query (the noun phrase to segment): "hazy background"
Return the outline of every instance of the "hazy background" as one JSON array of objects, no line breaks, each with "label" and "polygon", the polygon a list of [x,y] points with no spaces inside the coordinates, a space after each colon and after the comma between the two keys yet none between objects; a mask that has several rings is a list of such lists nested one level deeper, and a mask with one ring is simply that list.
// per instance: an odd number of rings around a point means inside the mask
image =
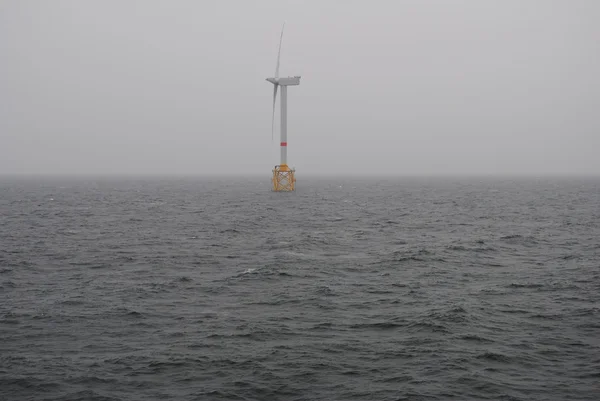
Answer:
[{"label": "hazy background", "polygon": [[281,22],[287,21],[282,53],[281,75],[302,75],[301,86],[289,88],[289,162],[302,174],[328,173],[365,174],[600,174],[600,2],[595,0],[483,1],[274,1],[132,1],[46,1],[0,0],[0,173],[113,174],[268,174],[278,159],[278,138],[271,142],[272,85],[264,80],[274,73]]}]

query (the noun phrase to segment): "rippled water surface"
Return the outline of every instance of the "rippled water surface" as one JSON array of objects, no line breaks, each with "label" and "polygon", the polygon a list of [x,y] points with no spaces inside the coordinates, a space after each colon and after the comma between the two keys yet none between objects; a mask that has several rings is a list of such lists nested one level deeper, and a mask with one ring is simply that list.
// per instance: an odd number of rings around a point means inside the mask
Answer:
[{"label": "rippled water surface", "polygon": [[0,186],[0,400],[344,400],[596,400],[600,393],[600,179],[312,179],[299,177],[297,193],[270,193],[268,179],[188,179],[1,178]]}]

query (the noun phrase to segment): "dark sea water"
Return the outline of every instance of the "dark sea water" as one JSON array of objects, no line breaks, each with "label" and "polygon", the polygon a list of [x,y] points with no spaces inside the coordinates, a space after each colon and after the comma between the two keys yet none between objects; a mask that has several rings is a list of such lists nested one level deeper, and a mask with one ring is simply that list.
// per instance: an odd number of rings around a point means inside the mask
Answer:
[{"label": "dark sea water", "polygon": [[0,178],[0,400],[550,400],[600,400],[600,179],[569,178],[555,179],[323,179],[299,178],[296,193],[271,193],[268,178],[172,178],[120,179]]}]

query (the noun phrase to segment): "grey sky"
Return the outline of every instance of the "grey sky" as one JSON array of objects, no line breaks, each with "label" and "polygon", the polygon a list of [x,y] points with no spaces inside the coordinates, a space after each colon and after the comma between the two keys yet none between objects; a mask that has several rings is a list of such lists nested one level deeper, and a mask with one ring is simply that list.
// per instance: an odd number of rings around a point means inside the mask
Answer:
[{"label": "grey sky", "polygon": [[264,80],[274,74],[280,26],[286,20],[280,75],[302,75],[301,85],[289,88],[288,162],[297,168],[299,180],[303,174],[476,174],[555,173],[600,174],[600,1],[592,0],[349,1],[231,1],[227,0],[151,1],[147,0],[49,1],[5,0],[0,3],[0,173],[187,174],[239,173],[268,175],[278,160],[278,140],[271,142],[271,109],[272,85]]}]

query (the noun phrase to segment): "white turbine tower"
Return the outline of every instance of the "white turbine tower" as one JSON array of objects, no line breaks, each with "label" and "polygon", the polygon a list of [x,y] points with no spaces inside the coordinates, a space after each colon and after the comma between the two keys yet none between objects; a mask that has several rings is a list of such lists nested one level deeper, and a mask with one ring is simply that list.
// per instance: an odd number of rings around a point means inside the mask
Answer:
[{"label": "white turbine tower", "polygon": [[272,139],[274,131],[275,109],[278,88],[281,86],[281,96],[280,100],[281,106],[280,119],[281,119],[280,164],[275,166],[273,173],[273,191],[293,191],[295,188],[295,170],[290,169],[287,164],[287,86],[300,85],[300,76],[280,78],[279,72],[281,49],[283,35],[285,24],[284,22],[281,33],[275,73],[274,78],[267,78],[266,80],[274,84],[273,101],[272,128]]}]

